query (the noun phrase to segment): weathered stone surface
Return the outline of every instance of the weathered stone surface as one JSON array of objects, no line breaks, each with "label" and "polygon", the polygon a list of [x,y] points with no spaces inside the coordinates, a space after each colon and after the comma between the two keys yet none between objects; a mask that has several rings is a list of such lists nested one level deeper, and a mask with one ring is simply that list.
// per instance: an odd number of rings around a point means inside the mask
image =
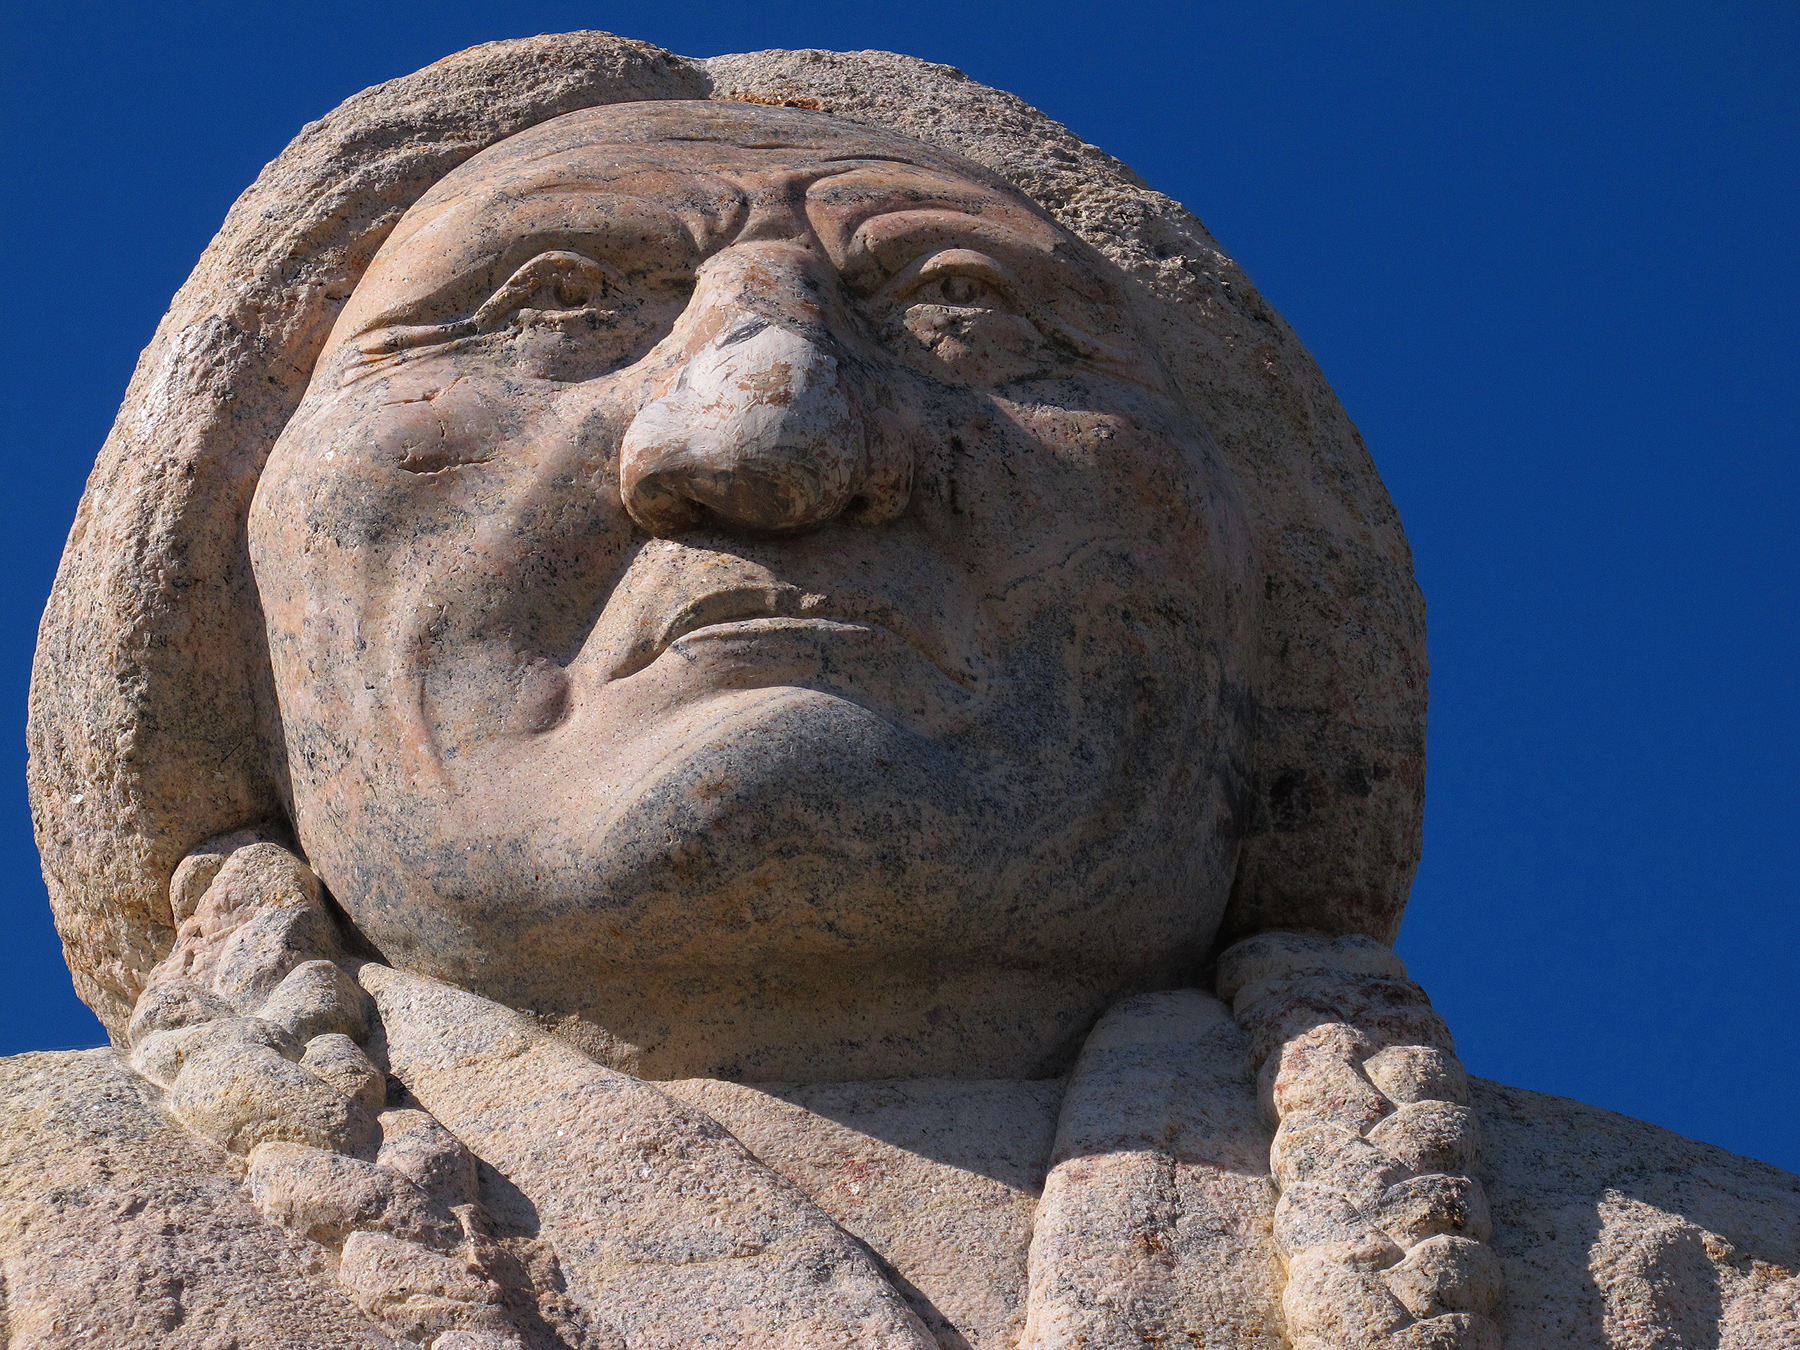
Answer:
[{"label": "weathered stone surface", "polygon": [[262,1219],[221,1152],[208,1148],[161,1109],[157,1092],[106,1049],[16,1056],[0,1062],[0,1271],[4,1272],[6,1343],[16,1350],[153,1350],[208,1350],[233,1344],[265,1350],[373,1350],[391,1343],[361,1317],[337,1286],[321,1249],[286,1235]]},{"label": "weathered stone surface", "polygon": [[1474,1079],[1471,1102],[1486,1127],[1486,1185],[1506,1284],[1507,1345],[1557,1350],[1605,1346],[1645,1350],[1667,1346],[1784,1347],[1800,1344],[1800,1177],[1608,1111],[1543,1094]]},{"label": "weathered stone surface", "polygon": [[1033,1239],[1029,1329],[1022,1343],[1038,1348],[1176,1342],[1199,1331],[1219,1350],[1250,1350],[1281,1345],[1280,1319],[1273,1294],[1279,1268],[1272,1240],[1266,1170],[1270,1138],[1248,1083],[1245,1037],[1223,1004],[1195,989],[1137,997],[1112,1009],[1090,1035],[1066,1088],[1054,1153]]},{"label": "weathered stone surface", "polygon": [[847,1344],[917,1349],[930,1339],[863,1250],[706,1115],[686,1109],[639,1080],[608,1070],[520,1015],[461,991],[371,964],[362,975],[382,1014],[391,1066],[421,1105],[523,1196],[534,1232],[555,1246],[570,1296],[625,1345],[651,1347],[779,1343],[800,1350]]},{"label": "weathered stone surface", "polygon": [[[15,1057],[0,1063],[0,1213],[10,1344],[22,1347],[213,1347],[236,1335],[242,1347],[373,1347],[386,1343],[337,1289],[322,1254],[267,1224],[223,1159],[159,1111],[153,1090],[106,1050]],[[1647,1350],[1674,1345],[1717,1345],[1728,1350],[1789,1350],[1800,1320],[1800,1178],[1598,1108],[1475,1079],[1473,1103],[1487,1125],[1486,1172],[1507,1299],[1500,1318],[1506,1350]],[[907,1083],[753,1087],[711,1081],[662,1086],[727,1125],[746,1145],[900,1270],[946,1346],[1012,1346],[1022,1320],[1025,1247],[1064,1084],[1052,1079],[1035,1084]],[[1267,1295],[1241,1285],[1208,1330],[1215,1345],[1268,1345]],[[1199,1214],[1195,1238],[1218,1246],[1267,1222],[1267,1202],[1245,1201]],[[1101,1249],[1140,1290],[1168,1270],[1154,1244]],[[1080,1198],[1097,1221],[1131,1221],[1131,1189],[1099,1185]],[[1248,1083],[1238,1093],[1207,1092],[1209,1120],[1255,1110]],[[1097,1155],[1107,1168],[1143,1168],[1144,1152]],[[1248,1171],[1235,1173],[1248,1198],[1260,1182]],[[1177,1233],[1195,1220],[1169,1209]],[[1117,1336],[1087,1345],[1139,1345]]]},{"label": "weathered stone surface", "polygon": [[1063,1093],[1060,1080],[923,1080],[858,1083],[746,1085],[708,1079],[662,1084],[665,1091],[699,1108],[728,1128],[762,1163],[795,1182],[826,1214],[864,1241],[896,1272],[917,1313],[944,1345],[1017,1345],[1026,1314],[1029,1255],[1037,1206]]},{"label": "weathered stone surface", "polygon": [[240,200],[146,353],[83,503],[42,629],[30,728],[37,835],[73,971],[122,1047],[0,1063],[0,1317],[16,1345],[582,1350],[862,1346],[1096,1350],[1175,1345],[1306,1350],[1779,1349],[1800,1341],[1800,1179],[1608,1113],[1467,1078],[1446,1025],[1389,946],[1418,850],[1424,697],[1421,613],[1399,524],[1357,436],[1308,357],[1193,217],[1043,115],[950,69],[884,53],[771,52],[697,62],[601,33],[480,47],[358,96],[305,131]]},{"label": "weathered stone surface", "polygon": [[296,827],[310,862],[387,962],[605,1034],[610,1063],[650,1077],[1040,1076],[1065,1064],[1083,1027],[1122,992],[1169,983],[1212,941],[1230,890],[1231,813],[1246,729],[1229,714],[1247,677],[1248,542],[1222,465],[1161,370],[1128,281],[990,173],[917,142],[795,110],[715,100],[628,104],[561,116],[485,151],[435,185],[395,228],[341,313],[303,401],[272,450],[249,515],[249,542],[281,710]]},{"label": "weathered stone surface", "polygon": [[173,940],[168,880],[185,853],[209,837],[286,812],[263,730],[272,698],[241,526],[265,458],[303,395],[326,338],[371,258],[407,209],[438,180],[486,146],[572,109],[647,99],[750,99],[815,107],[964,155],[1017,184],[1154,299],[1139,318],[1229,466],[1231,485],[1209,489],[1240,506],[1253,541],[1256,655],[1227,677],[1216,719],[1254,725],[1256,752],[1227,768],[1246,776],[1239,829],[1246,839],[1229,928],[1242,933],[1277,924],[1390,934],[1416,857],[1423,718],[1422,615],[1398,523],[1356,433],[1298,342],[1194,218],[1115,161],[1011,96],[975,84],[951,69],[885,53],[770,53],[695,63],[605,34],[572,34],[478,47],[355,98],[307,130],[240,201],[147,350],[89,488],[46,617],[33,696],[31,769],[40,848],[78,981],[109,1023],[121,1025],[147,971]]},{"label": "weathered stone surface", "polygon": [[365,266],[408,206],[442,175],[486,146],[560,113],[619,100],[705,97],[707,82],[693,65],[657,48],[604,34],[572,34],[485,45],[362,93],[307,127],[237,201],[140,360],[119,416],[89,480],[41,630],[30,726],[34,815],[47,878],[78,987],[110,1026],[121,1027],[147,972],[173,941],[168,882],[186,853],[208,838],[283,815],[262,727],[267,670],[241,528],[263,459],[306,387],[318,349]]}]

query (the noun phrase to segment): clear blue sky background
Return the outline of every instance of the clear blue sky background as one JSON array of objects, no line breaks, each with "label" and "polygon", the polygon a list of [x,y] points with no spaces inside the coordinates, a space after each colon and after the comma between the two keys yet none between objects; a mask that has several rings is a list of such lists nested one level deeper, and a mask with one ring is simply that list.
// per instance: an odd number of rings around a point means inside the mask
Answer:
[{"label": "clear blue sky background", "polygon": [[7,495],[0,647],[0,874],[7,968],[0,986],[0,1052],[98,1043],[100,1027],[70,993],[39,882],[22,784],[24,696],[35,625],[77,497],[140,347],[235,195],[306,121],[357,90],[486,39],[587,27],[611,29],[696,55],[774,47],[889,48],[952,64],[1036,103],[1196,210],[1304,337],[1364,432],[1405,519],[1430,609],[1433,694],[1426,855],[1399,947],[1451,1023],[1472,1071],[1608,1106],[1800,1171],[1795,811],[1796,149],[1800,5],[1769,3],[968,3],[404,3],[64,3],[17,7],[7,69]]}]

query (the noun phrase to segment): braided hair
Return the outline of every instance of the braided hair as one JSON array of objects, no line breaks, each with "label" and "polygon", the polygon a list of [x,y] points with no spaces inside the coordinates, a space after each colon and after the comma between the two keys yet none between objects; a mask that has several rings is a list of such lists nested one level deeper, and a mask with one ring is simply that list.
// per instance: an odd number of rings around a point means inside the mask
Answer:
[{"label": "braided hair", "polygon": [[1273,1236],[1286,1270],[1281,1307],[1294,1350],[1498,1350],[1500,1336],[1492,1319],[1502,1284],[1484,1192],[1472,1173],[1478,1161],[1479,1130],[1468,1104],[1467,1077],[1445,1025],[1389,946],[1359,935],[1331,939],[1304,933],[1266,932],[1231,946],[1218,961],[1217,990],[1248,1034],[1261,1100],[1275,1130],[1270,1170],[1279,1193]]},{"label": "braided hair", "polygon": [[243,831],[200,845],[177,868],[170,894],[178,925],[173,951],[153,970],[131,1016],[126,1038],[133,1068],[165,1090],[167,1107],[186,1127],[225,1151],[262,1216],[317,1250],[353,1303],[397,1342],[424,1350],[521,1350],[540,1343],[599,1350],[563,1290],[555,1256],[546,1243],[499,1233],[478,1201],[476,1161],[462,1143],[388,1077],[372,1004],[353,976],[356,965],[316,874],[271,831]]}]

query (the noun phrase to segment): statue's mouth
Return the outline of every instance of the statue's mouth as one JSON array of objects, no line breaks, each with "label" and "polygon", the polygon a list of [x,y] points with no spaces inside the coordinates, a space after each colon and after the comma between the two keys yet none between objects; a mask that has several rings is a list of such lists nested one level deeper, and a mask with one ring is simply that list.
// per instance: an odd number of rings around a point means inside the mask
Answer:
[{"label": "statue's mouth", "polygon": [[728,587],[689,599],[657,618],[645,615],[636,640],[611,672],[611,679],[625,679],[648,667],[672,647],[692,650],[696,643],[779,644],[803,637],[813,643],[829,643],[835,638],[864,644],[875,634],[892,637],[912,648],[948,679],[965,690],[976,689],[983,675],[974,655],[953,652],[949,640],[931,624],[916,622],[896,605],[872,597],[810,593],[797,586],[776,584]]}]

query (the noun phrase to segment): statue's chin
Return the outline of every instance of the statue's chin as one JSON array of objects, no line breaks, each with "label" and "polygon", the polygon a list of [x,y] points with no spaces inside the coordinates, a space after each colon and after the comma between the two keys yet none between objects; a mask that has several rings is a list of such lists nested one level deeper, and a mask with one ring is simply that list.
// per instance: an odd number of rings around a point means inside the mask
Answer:
[{"label": "statue's chin", "polygon": [[[671,1075],[734,1063],[778,1064],[753,1046],[798,1045],[799,1027],[833,1025],[830,1039],[869,1043],[863,1031],[879,1024],[914,1045],[1002,986],[1013,989],[988,1036],[1011,1049],[991,1064],[1040,1065],[1065,1033],[1114,994],[1159,985],[1198,956],[1216,918],[1203,865],[1180,847],[1209,834],[1167,830],[1168,802],[1119,802],[1116,783],[1036,763],[1031,739],[972,734],[935,740],[860,702],[814,689],[779,686],[719,691],[647,726],[583,743],[576,718],[547,736],[511,738],[463,761],[454,793],[364,798],[397,802],[348,831],[362,883],[339,897],[389,962],[552,1017],[578,1018],[638,1047],[668,1046],[684,1026],[711,1020],[711,1048],[640,1059]],[[979,1058],[966,1025],[943,1032],[956,1054]],[[1068,822],[1109,818],[1114,829],[1082,832]]]},{"label": "statue's chin", "polygon": [[342,901],[384,953],[422,967],[558,985],[566,997],[600,970],[628,967],[768,966],[793,961],[954,950],[977,936],[968,898],[996,892],[1008,843],[1001,813],[955,753],[850,700],[808,689],[774,687],[719,692],[629,736],[624,727],[598,747],[566,733],[508,740],[469,760],[451,796],[365,794],[376,806],[347,840],[355,883]]}]

